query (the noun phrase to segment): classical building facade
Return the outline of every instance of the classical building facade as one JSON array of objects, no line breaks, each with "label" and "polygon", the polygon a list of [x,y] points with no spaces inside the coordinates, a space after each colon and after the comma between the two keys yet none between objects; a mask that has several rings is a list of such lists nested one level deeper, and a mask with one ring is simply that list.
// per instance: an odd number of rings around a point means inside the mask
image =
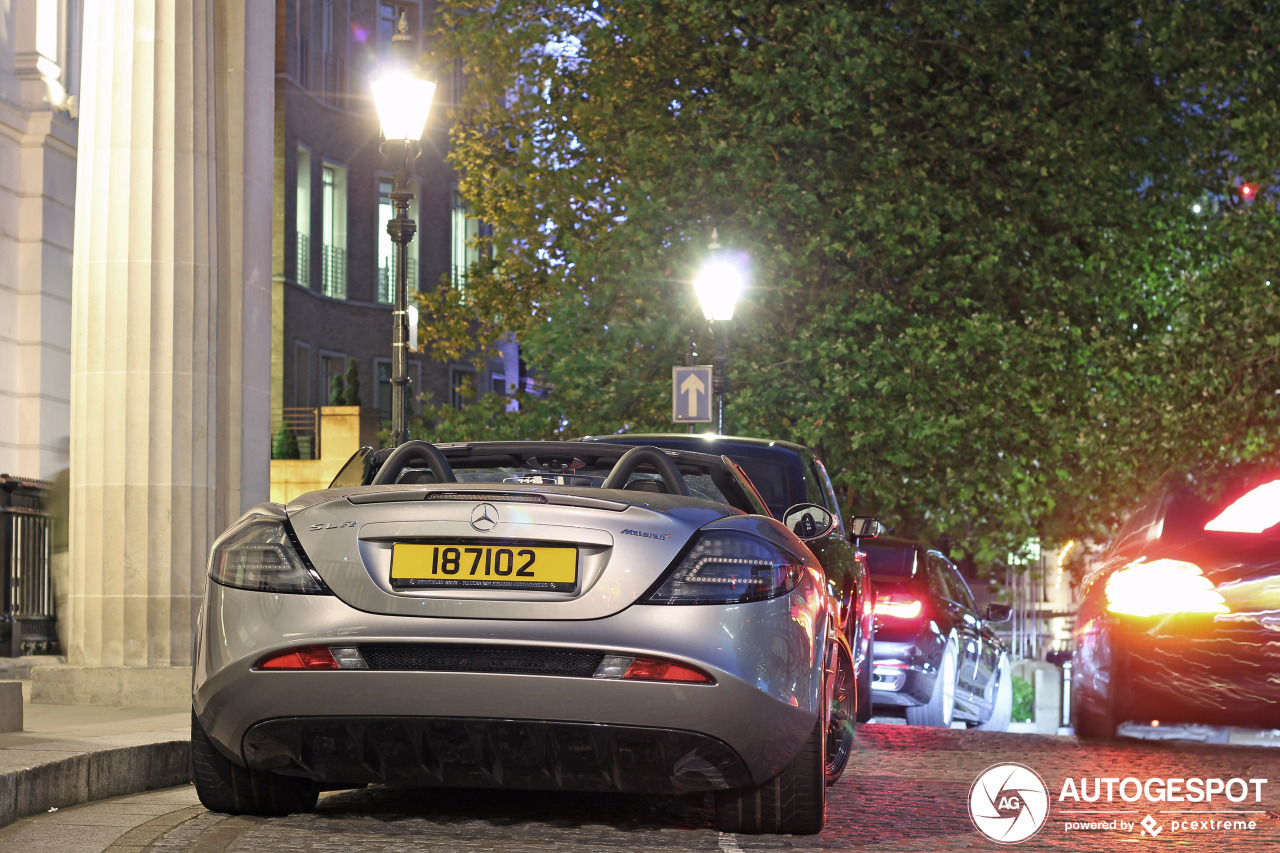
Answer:
[{"label": "classical building facade", "polygon": [[20,477],[49,480],[69,464],[72,264],[78,123],[75,117],[79,90],[81,0],[0,0],[0,472]]}]

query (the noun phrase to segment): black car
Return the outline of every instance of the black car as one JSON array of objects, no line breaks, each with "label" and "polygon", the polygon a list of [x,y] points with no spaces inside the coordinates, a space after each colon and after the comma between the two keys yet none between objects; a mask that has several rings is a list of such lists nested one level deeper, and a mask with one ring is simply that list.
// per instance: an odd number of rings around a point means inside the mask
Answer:
[{"label": "black car", "polygon": [[[830,536],[809,544],[839,591],[847,624],[846,630],[857,676],[857,721],[864,722],[871,717],[872,701],[871,651],[874,640],[873,616],[874,591],[868,580],[864,556],[853,546],[826,468],[811,449],[799,444],[781,440],[712,434],[660,433],[629,434],[590,436],[583,439],[621,444],[640,444],[670,449],[699,451],[728,457],[744,469],[775,518],[783,521],[791,507],[801,504],[815,504],[824,508],[834,516],[837,526]],[[864,536],[880,526],[873,518],[853,520]]]},{"label": "black car", "polygon": [[994,603],[981,613],[965,580],[955,565],[943,554],[914,541],[885,537],[860,541],[876,592],[873,700],[878,707],[904,709],[908,724],[949,727],[954,719],[982,729],[1007,730],[1012,708],[1012,676],[1007,649],[988,624],[1009,619],[1010,607]]},{"label": "black car", "polygon": [[1076,625],[1072,673],[1072,711],[1075,733],[1084,738],[1110,739],[1122,723],[1192,724],[1268,728],[1280,727],[1280,507],[1280,469],[1210,476],[1168,476],[1158,483],[1124,525],[1094,569],[1083,579]]}]

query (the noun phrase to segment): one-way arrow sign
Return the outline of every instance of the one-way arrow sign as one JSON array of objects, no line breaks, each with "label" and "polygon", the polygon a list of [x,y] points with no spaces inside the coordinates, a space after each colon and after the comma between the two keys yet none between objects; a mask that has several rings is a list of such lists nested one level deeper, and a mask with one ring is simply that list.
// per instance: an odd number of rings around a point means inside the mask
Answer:
[{"label": "one-way arrow sign", "polygon": [[673,404],[673,420],[677,423],[708,423],[712,422],[711,391],[713,379],[713,368],[710,364],[696,366],[673,366],[672,400]]}]

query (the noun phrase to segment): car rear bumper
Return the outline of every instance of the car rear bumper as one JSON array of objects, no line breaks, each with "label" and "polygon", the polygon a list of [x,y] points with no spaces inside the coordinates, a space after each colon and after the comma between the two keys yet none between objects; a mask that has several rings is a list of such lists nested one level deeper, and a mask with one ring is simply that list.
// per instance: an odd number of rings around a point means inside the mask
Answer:
[{"label": "car rear bumper", "polygon": [[[803,583],[792,596],[737,606],[634,606],[606,619],[573,622],[415,618],[362,613],[329,596],[279,596],[210,585],[197,634],[192,706],[214,745],[239,764],[301,775],[334,784],[389,780],[428,784],[652,791],[695,790],[763,782],[775,776],[799,750],[819,715],[826,613]],[[322,671],[261,670],[254,665],[273,651],[313,645],[416,649],[429,647],[530,651],[541,661],[603,653],[651,655],[690,665],[710,675],[713,685],[594,678],[577,668],[506,671],[424,671],[412,668]],[[536,770],[537,759],[548,759],[550,770]]]},{"label": "car rear bumper", "polygon": [[1104,702],[1112,702],[1119,721],[1176,722],[1263,728],[1280,728],[1280,633],[1262,627],[1263,622],[1237,618],[1231,621],[1204,618],[1163,621],[1115,619],[1088,623],[1107,626],[1105,631],[1094,631],[1079,638],[1087,654],[1075,656],[1074,677],[1082,701],[1095,710]]},{"label": "car rear bumper", "polygon": [[874,704],[895,707],[909,707],[927,703],[932,695],[936,674],[936,668],[917,647],[915,643],[883,641],[877,638],[873,647],[872,694]]},{"label": "car rear bumper", "polygon": [[741,757],[724,743],[702,734],[667,729],[585,723],[422,717],[296,717],[264,721],[251,726],[244,739],[244,754],[251,768],[307,777],[345,786],[367,783],[435,786],[647,793],[680,793],[739,787],[751,784],[751,776]]}]

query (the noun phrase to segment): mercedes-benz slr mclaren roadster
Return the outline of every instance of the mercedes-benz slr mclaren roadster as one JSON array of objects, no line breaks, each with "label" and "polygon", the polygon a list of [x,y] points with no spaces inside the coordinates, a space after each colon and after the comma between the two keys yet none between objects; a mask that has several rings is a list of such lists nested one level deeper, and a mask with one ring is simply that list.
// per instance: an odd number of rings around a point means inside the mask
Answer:
[{"label": "mercedes-benz slr mclaren roadster", "polygon": [[441,445],[410,441],[391,451],[358,454],[330,488],[250,510],[214,543],[194,644],[192,743],[197,793],[207,809],[228,813],[279,814],[312,808],[320,790],[375,784],[662,793],[713,792],[722,831],[816,833],[825,823],[825,788],[841,775],[852,745],[856,677],[833,586],[795,528],[811,537],[829,533],[834,520],[824,508],[803,503],[775,521],[741,468],[727,458],[697,452],[577,442],[494,442]]}]

